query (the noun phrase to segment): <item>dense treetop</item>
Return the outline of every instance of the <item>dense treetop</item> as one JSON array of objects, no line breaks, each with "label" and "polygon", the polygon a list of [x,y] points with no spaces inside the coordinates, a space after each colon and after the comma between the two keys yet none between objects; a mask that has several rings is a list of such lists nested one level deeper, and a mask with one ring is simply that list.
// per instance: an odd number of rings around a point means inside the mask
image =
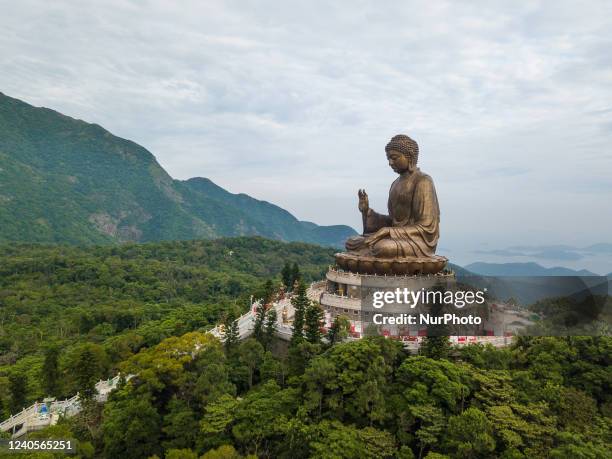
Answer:
[{"label": "dense treetop", "polygon": [[[255,238],[232,239],[88,248],[26,245],[0,248],[0,329],[1,333],[0,410],[4,416],[45,395],[61,396],[83,393],[83,412],[45,430],[30,434],[30,438],[76,438],[77,457],[197,459],[257,457],[264,458],[608,458],[612,436],[611,341],[610,337],[521,337],[509,348],[473,345],[458,349],[450,348],[444,338],[429,339],[419,355],[410,355],[399,342],[378,336],[348,341],[344,317],[336,321],[323,340],[318,307],[304,295],[304,283],[322,277],[334,251],[304,244],[287,244]],[[228,324],[247,307],[250,295],[269,299],[287,273],[294,262],[300,266],[293,302],[303,311],[303,320],[290,343],[274,341],[268,333],[271,311],[259,310],[260,329],[255,337],[223,344],[204,330],[221,320]],[[136,375],[117,389],[105,405],[98,404],[90,398],[92,382],[119,372]],[[30,457],[54,457],[46,452]]]},{"label": "dense treetop", "polygon": [[0,386],[12,369],[22,369],[29,374],[29,399],[43,397],[43,386],[38,375],[45,352],[51,346],[60,346],[63,350],[59,365],[64,383],[58,395],[72,395],[77,384],[71,376],[69,363],[74,363],[85,346],[103,355],[96,376],[103,377],[122,360],[141,348],[157,344],[165,338],[190,331],[209,329],[230,312],[238,315],[247,311],[251,295],[261,299],[265,281],[274,279],[275,289],[280,285],[280,271],[285,262],[299,262],[303,276],[310,281],[321,278],[332,258],[333,250],[303,243],[285,243],[259,238],[231,238],[227,239],[88,247],[25,245],[0,246]]}]

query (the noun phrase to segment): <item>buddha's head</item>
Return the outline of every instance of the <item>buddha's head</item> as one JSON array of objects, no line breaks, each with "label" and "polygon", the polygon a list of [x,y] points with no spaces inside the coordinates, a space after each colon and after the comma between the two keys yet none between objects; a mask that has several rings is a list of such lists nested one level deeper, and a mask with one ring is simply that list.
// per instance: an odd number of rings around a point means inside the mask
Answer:
[{"label": "buddha's head", "polygon": [[407,171],[411,173],[416,168],[419,150],[417,142],[405,135],[400,134],[393,137],[386,146],[385,149],[389,165],[396,173],[401,174]]}]

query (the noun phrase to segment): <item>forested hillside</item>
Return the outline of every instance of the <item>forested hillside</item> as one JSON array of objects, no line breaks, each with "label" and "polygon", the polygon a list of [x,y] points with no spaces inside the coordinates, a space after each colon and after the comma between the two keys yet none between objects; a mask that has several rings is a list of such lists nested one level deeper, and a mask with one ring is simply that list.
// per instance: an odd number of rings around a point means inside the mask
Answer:
[{"label": "forested hillside", "polygon": [[100,126],[71,118],[49,109],[35,107],[0,93],[0,242],[26,242],[99,243],[125,241],[183,240],[227,236],[258,235],[286,241],[302,241],[331,246],[341,245],[347,237],[356,233],[350,227],[342,225],[320,227],[312,223],[299,221],[288,212],[270,203],[258,200],[244,194],[233,194],[214,184],[209,179],[197,178],[185,181],[175,180],[161,167],[151,153],[136,143],[115,136]]},{"label": "forested hillside", "polygon": [[[418,355],[409,355],[398,341],[379,337],[347,342],[346,321],[338,320],[323,341],[320,309],[308,303],[303,283],[294,297],[294,304],[303,314],[300,328],[294,323],[294,334],[287,352],[279,352],[266,324],[252,338],[241,341],[232,336],[223,344],[204,331],[222,319],[231,331],[231,315],[246,311],[251,295],[264,297],[284,279],[287,285],[300,276],[305,282],[321,278],[332,258],[333,250],[300,243],[285,244],[255,237],[218,240],[93,247],[43,246],[33,245],[5,246],[0,249],[0,407],[2,418],[47,395],[62,398],[80,391],[84,411],[45,430],[29,434],[29,439],[76,438],[78,458],[162,458],[175,459],[254,458],[608,458],[612,432],[611,369],[612,341],[609,337],[519,338],[512,347],[499,349],[475,345],[453,350],[445,337],[428,338]],[[92,383],[117,373],[136,375],[115,391],[104,405],[92,400]],[[30,457],[54,457],[49,452]],[[266,312],[260,325],[268,323]]]},{"label": "forested hillside", "polygon": [[[607,458],[609,451],[611,419],[609,355],[612,349],[610,338],[521,338],[512,349],[500,349],[471,345],[458,353],[440,352],[440,346],[427,346],[419,356],[406,355],[399,342],[379,337],[327,346],[305,339],[295,341],[286,360],[277,359],[253,338],[225,350],[211,338],[193,334],[164,342],[156,348],[135,356],[125,363],[125,370],[147,374],[123,387],[102,410],[99,435],[85,436],[108,458],[125,451],[132,457],[203,458],[237,458],[246,455],[269,458],[535,458]],[[196,341],[205,350],[194,359],[183,357]],[[66,431],[83,430],[83,419],[65,426]]]},{"label": "forested hillside", "polygon": [[[563,458],[609,458],[611,419],[609,356],[612,349],[610,338],[522,338],[510,350],[472,345],[455,354],[426,347],[420,356],[408,356],[398,342],[380,337],[327,345],[302,339],[295,341],[286,360],[274,356],[263,343],[251,339],[225,347],[210,335],[192,333],[170,338],[151,348],[142,350],[119,365],[123,371],[138,374],[101,405],[86,400],[84,412],[43,431],[31,434],[29,438],[78,438],[78,457],[198,459],[255,457],[266,458]],[[77,376],[84,361],[73,362]]]},{"label": "forested hillside", "polygon": [[[39,375],[44,353],[50,347],[62,348],[67,359],[78,354],[86,347],[102,355],[98,376],[104,376],[120,362],[142,348],[154,345],[166,338],[192,331],[210,328],[229,312],[240,314],[247,311],[251,294],[261,298],[263,284],[270,278],[278,285],[284,263],[297,264],[305,281],[321,278],[332,258],[333,250],[301,243],[283,243],[255,237],[198,241],[112,246],[88,247],[21,245],[0,247],[0,388],[5,387],[7,373],[21,370],[30,376],[26,400],[40,399],[44,394]],[[67,382],[60,392],[69,396],[75,389],[67,362],[60,370]]]}]

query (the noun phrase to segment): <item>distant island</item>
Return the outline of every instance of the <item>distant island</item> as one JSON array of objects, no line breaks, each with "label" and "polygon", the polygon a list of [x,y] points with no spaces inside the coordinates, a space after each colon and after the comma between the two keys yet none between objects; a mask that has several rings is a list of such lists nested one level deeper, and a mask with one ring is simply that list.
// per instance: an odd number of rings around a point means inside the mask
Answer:
[{"label": "distant island", "polygon": [[580,270],[575,270],[563,267],[556,267],[546,268],[534,262],[514,263],[495,263],[475,262],[465,266],[465,269],[475,274],[486,276],[597,276],[597,274],[584,269]]}]

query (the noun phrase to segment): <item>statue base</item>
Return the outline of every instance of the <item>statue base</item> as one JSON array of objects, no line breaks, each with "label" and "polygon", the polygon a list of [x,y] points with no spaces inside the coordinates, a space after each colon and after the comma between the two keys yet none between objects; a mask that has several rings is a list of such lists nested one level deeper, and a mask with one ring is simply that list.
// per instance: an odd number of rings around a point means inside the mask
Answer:
[{"label": "statue base", "polygon": [[436,274],[443,270],[449,260],[445,257],[435,255],[431,257],[423,258],[379,258],[347,252],[335,253],[336,265],[344,270],[359,274],[376,274],[399,275],[430,274]]},{"label": "statue base", "polygon": [[[351,325],[351,336],[358,338],[364,336],[366,330],[372,323],[374,314],[383,312],[396,314],[407,313],[406,305],[386,305],[384,309],[374,309],[371,295],[374,290],[394,292],[398,289],[407,289],[414,292],[422,290],[440,289],[444,291],[453,289],[456,283],[455,273],[446,271],[435,274],[397,275],[385,275],[358,273],[341,270],[336,267],[330,267],[323,282],[314,283],[309,290],[309,297],[314,301],[318,302],[325,311],[325,326],[329,328],[337,316],[342,316],[348,319]],[[402,327],[384,327],[389,332],[389,336],[424,336],[426,332],[426,327],[416,324]],[[408,309],[414,313],[427,311],[424,306],[419,305],[414,309]]]}]

